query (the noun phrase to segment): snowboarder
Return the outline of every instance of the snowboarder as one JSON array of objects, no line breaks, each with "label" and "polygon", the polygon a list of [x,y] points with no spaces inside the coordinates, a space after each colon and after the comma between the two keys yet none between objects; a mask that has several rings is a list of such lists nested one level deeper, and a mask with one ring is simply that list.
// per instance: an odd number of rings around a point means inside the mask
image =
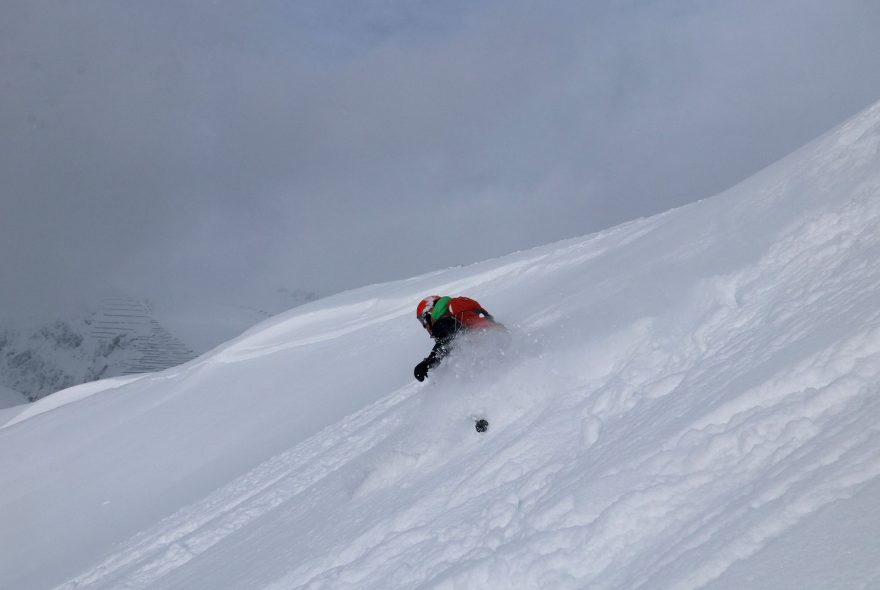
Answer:
[{"label": "snowboarder", "polygon": [[423,326],[435,341],[433,348],[428,356],[414,367],[414,376],[419,382],[424,381],[430,369],[436,366],[452,349],[453,340],[462,332],[498,328],[504,329],[477,301],[466,297],[453,297],[432,295],[422,300],[417,307],[417,317]]}]

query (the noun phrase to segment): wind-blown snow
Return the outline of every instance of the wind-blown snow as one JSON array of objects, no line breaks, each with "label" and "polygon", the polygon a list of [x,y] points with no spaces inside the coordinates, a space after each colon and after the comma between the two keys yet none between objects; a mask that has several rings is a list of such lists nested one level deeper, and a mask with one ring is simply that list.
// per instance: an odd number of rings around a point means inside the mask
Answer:
[{"label": "wind-blown snow", "polygon": [[[99,392],[0,429],[0,588],[366,589],[415,588],[793,588],[871,588],[880,586],[880,282],[880,103],[777,164],[715,198],[596,234],[474,265],[343,293],[270,320],[189,364]],[[431,293],[473,295],[511,329],[511,342],[470,342],[422,385],[410,373],[431,346],[413,314],[416,301]],[[473,431],[472,416],[488,416],[491,430],[481,436]]]}]

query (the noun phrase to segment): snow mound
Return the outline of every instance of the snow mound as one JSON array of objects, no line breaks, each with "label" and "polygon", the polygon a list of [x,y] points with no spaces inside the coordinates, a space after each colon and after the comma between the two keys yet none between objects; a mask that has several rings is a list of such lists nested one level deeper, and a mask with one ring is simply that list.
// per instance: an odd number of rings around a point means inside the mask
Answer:
[{"label": "snow mound", "polygon": [[[880,338],[880,103],[766,170],[715,198],[588,236],[473,265],[340,294],[273,318],[197,361],[95,394],[0,429],[0,587],[106,589],[327,588],[606,588],[610,589],[867,588],[880,583]],[[510,342],[472,342],[419,385],[410,372],[431,346],[412,315],[416,301],[430,292],[473,295],[511,329]],[[483,415],[491,421],[488,433],[476,434],[472,420]]]}]

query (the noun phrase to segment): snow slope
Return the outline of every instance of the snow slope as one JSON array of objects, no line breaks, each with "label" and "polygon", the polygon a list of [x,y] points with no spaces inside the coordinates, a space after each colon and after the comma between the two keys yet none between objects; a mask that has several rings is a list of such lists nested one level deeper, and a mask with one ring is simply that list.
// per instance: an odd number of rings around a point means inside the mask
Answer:
[{"label": "snow slope", "polygon": [[119,387],[133,382],[140,379],[143,375],[128,375],[103,379],[73,386],[59,392],[55,395],[47,396],[30,403],[19,393],[19,399],[24,400],[17,405],[4,409],[0,409],[0,428],[7,427],[32,417],[93,395],[99,392]]},{"label": "snow slope", "polygon": [[[457,588],[775,589],[880,588],[880,309],[880,103],[773,166],[715,198],[588,236],[476,264],[340,294],[277,316],[193,362],[102,391],[0,428],[0,588],[128,589]],[[431,346],[412,315],[416,300],[430,293],[471,294],[511,328],[511,343],[470,342],[422,385],[412,381],[411,368]],[[489,433],[475,434],[471,419],[478,414],[491,418]]]}]

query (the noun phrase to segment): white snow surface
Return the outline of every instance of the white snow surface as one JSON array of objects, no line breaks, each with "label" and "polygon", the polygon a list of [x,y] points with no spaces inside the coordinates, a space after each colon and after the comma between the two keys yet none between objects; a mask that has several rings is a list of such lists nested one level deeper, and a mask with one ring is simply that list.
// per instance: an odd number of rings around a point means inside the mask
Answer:
[{"label": "white snow surface", "polygon": [[0,429],[7,427],[37,415],[90,396],[96,393],[131,383],[143,377],[143,375],[127,375],[94,381],[70,387],[55,394],[30,403],[19,394],[21,402],[16,406],[0,410]]},{"label": "white snow surface", "polygon": [[[0,587],[19,589],[454,589],[458,588],[723,589],[880,589],[880,262],[880,102],[772,167],[714,198],[599,233],[468,266],[343,293],[282,314],[186,365],[94,391],[0,429]],[[476,298],[512,330],[508,344],[492,338],[465,343],[421,385],[412,379],[412,369],[431,345],[414,316],[415,303],[428,294],[463,294]],[[473,431],[473,416],[486,416],[492,424],[485,435]]]}]

